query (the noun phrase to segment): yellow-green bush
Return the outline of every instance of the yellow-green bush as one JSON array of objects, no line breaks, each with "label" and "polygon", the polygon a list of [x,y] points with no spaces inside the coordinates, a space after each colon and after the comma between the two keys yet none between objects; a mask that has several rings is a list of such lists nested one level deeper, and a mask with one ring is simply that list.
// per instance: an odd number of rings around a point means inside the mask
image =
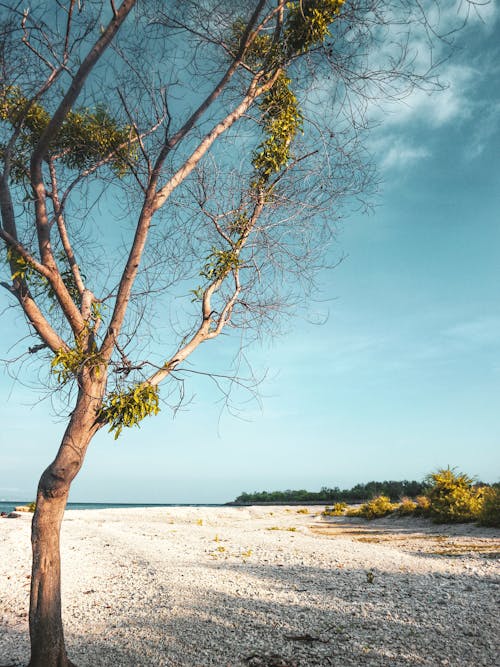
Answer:
[{"label": "yellow-green bush", "polygon": [[500,527],[500,484],[492,487],[483,487],[483,500],[482,507],[479,514],[479,523],[486,526]]},{"label": "yellow-green bush", "polygon": [[322,516],[339,516],[343,515],[347,507],[347,503],[339,502],[330,507],[328,505],[322,513]]},{"label": "yellow-green bush", "polygon": [[465,474],[456,472],[452,468],[438,470],[427,477],[427,482],[429,486],[426,495],[430,502],[429,515],[437,522],[466,522],[478,520],[483,502],[483,490],[474,487],[472,479]]},{"label": "yellow-green bush", "polygon": [[383,517],[393,512],[397,509],[398,505],[391,503],[390,498],[383,495],[381,495],[374,498],[366,503],[362,504],[358,510],[352,510],[348,512],[347,516],[359,516],[370,520]]},{"label": "yellow-green bush", "polygon": [[397,513],[402,516],[414,515],[418,507],[416,502],[407,497],[403,497],[397,509]]},{"label": "yellow-green bush", "polygon": [[428,516],[430,511],[430,501],[428,497],[424,495],[421,495],[416,497],[415,501],[416,505],[414,512],[415,516]]}]

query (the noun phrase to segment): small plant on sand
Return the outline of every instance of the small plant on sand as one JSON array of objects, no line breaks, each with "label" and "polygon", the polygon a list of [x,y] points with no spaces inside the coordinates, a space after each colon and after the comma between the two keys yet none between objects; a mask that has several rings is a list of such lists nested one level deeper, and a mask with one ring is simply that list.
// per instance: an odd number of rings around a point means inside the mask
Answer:
[{"label": "small plant on sand", "polygon": [[500,484],[496,484],[491,487],[483,487],[483,500],[482,507],[479,514],[479,523],[482,525],[496,527],[500,527]]},{"label": "small plant on sand", "polygon": [[309,510],[306,508],[301,508],[297,510],[297,514],[309,514]]},{"label": "small plant on sand", "polygon": [[201,526],[203,525],[203,520],[201,519],[197,519],[196,521],[196,525]]},{"label": "small plant on sand", "polygon": [[403,497],[396,511],[397,511],[398,515],[403,516],[409,516],[414,515],[417,508],[417,503],[407,497]]},{"label": "small plant on sand", "polygon": [[361,505],[358,510],[353,510],[348,512],[348,516],[357,516],[371,520],[374,519],[383,517],[395,511],[398,505],[391,503],[390,498],[384,495],[380,495]]},{"label": "small plant on sand", "polygon": [[36,503],[37,502],[33,501],[29,503],[27,507],[28,507],[28,511],[34,513],[36,508]]},{"label": "small plant on sand", "polygon": [[338,502],[331,506],[327,506],[321,514],[324,516],[340,516],[344,514],[347,508],[347,504],[343,502]]},{"label": "small plant on sand", "polygon": [[437,522],[466,522],[478,520],[483,503],[483,488],[475,488],[473,479],[462,473],[456,472],[452,469],[448,468],[439,470],[428,476],[427,481],[429,487],[426,494],[430,502],[429,515]]}]

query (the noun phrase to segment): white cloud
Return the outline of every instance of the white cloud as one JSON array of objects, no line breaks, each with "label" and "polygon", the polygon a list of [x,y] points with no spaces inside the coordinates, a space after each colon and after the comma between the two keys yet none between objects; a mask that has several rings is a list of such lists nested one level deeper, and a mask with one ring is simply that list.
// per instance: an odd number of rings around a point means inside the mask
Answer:
[{"label": "white cloud", "polygon": [[472,66],[456,65],[449,65],[442,69],[439,78],[445,90],[430,92],[417,88],[403,100],[394,103],[384,110],[384,125],[393,126],[416,122],[434,127],[440,127],[449,122],[470,117],[473,109],[471,90],[478,79],[479,74]]},{"label": "white cloud", "polygon": [[[409,164],[430,156],[430,151],[423,147],[414,147],[409,145],[405,145],[402,141],[397,140],[392,146],[387,145],[385,149],[385,154],[382,158],[380,163],[381,169],[386,170],[396,168],[403,168],[409,165]],[[389,145],[390,139],[388,139],[387,143]]]}]

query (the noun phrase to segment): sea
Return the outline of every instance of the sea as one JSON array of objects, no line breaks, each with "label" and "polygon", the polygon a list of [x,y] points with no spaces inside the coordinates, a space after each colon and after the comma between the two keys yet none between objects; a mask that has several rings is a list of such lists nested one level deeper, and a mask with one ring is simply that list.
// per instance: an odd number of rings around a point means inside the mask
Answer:
[{"label": "sea", "polygon": [[[71,510],[90,510],[116,508],[144,508],[167,507],[223,507],[223,504],[183,503],[158,503],[154,504],[146,503],[79,503],[68,502],[66,509]],[[0,512],[4,512],[8,513],[14,511],[16,506],[28,505],[30,501],[10,501],[0,500]]]}]

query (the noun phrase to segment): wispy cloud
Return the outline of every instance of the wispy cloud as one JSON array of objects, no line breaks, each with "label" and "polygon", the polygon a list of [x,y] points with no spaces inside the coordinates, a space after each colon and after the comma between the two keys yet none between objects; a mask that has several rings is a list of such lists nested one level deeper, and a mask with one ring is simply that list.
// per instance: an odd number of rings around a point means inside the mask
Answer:
[{"label": "wispy cloud", "polygon": [[[433,3],[427,14],[429,25],[439,34],[445,34],[457,27],[467,18],[463,29],[449,37],[456,40],[457,50],[449,61],[445,61],[436,71],[442,90],[435,92],[416,87],[403,99],[386,102],[383,108],[373,105],[369,115],[379,126],[372,139],[371,148],[378,162],[384,170],[408,166],[430,156],[434,133],[446,127],[458,124],[468,128],[464,133],[463,150],[464,158],[473,159],[482,154],[490,137],[497,131],[500,121],[500,100],[496,86],[490,83],[498,80],[500,69],[497,56],[486,55],[478,46],[478,37],[486,38],[498,24],[499,15],[497,3],[493,2],[473,6],[469,3],[451,0],[440,3]],[[429,50],[425,35],[417,32],[408,45],[408,52],[414,54],[415,62],[421,71],[425,70]],[[445,52],[445,41],[441,46],[438,41],[432,57],[437,63]],[[485,96],[483,88],[490,85],[489,93]]]},{"label": "wispy cloud", "polygon": [[468,321],[460,322],[448,328],[443,331],[443,337],[456,346],[461,348],[474,349],[491,345],[497,345],[500,338],[500,317],[484,317]]},{"label": "wispy cloud", "polygon": [[385,153],[381,159],[380,166],[383,170],[405,167],[414,162],[430,156],[430,151],[424,147],[417,147],[409,145],[405,145],[403,141],[399,139],[393,140],[395,142],[391,147],[390,143],[391,139],[388,137],[384,147]]}]

